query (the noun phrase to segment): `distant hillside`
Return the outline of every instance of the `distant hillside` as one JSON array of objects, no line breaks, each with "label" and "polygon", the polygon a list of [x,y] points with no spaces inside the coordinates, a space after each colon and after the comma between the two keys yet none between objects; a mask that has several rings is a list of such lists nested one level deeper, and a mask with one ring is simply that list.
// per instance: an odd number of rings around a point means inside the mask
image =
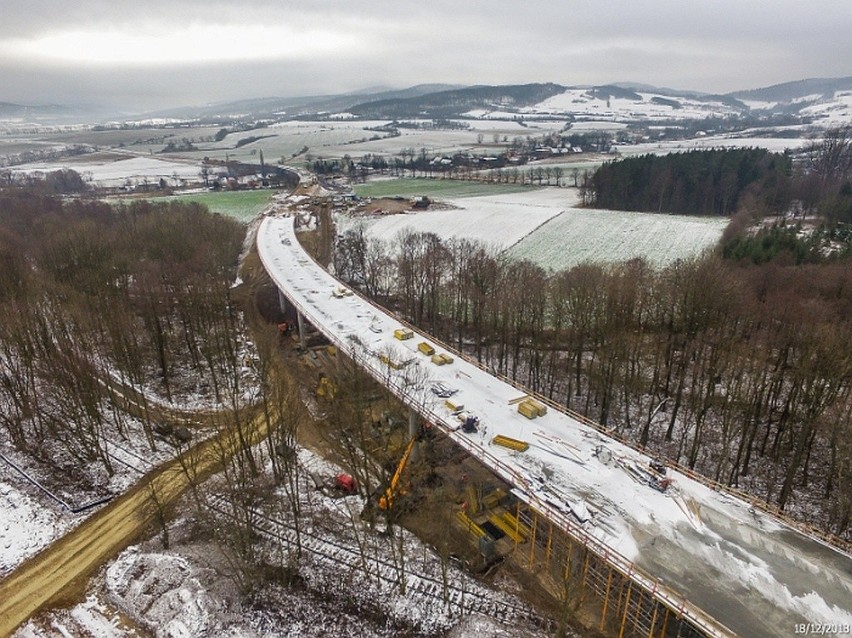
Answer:
[{"label": "distant hillside", "polygon": [[441,118],[457,116],[473,109],[501,109],[514,110],[540,102],[565,90],[565,87],[551,83],[501,86],[477,86],[436,92],[408,98],[393,98],[362,103],[352,107],[348,110],[355,115],[366,118],[389,118],[418,117]]},{"label": "distant hillside", "polygon": [[824,97],[832,97],[836,91],[852,91],[852,76],[840,78],[820,78],[808,79],[778,84],[763,88],[733,92],[728,94],[731,97],[742,100],[781,103],[791,103],[809,96],[820,95]]},{"label": "distant hillside", "polygon": [[351,107],[348,112],[365,119],[433,118],[469,117],[506,119],[507,115],[526,119],[557,117],[612,120],[621,121],[662,120],[736,116],[747,111],[747,107],[733,97],[660,89],[643,85],[624,84],[580,87],[567,87],[552,83],[501,86],[477,86],[428,94],[410,98],[372,101]]},{"label": "distant hillside", "polygon": [[300,118],[363,119],[393,120],[407,118],[445,119],[456,118],[496,119],[550,119],[607,121],[623,123],[654,123],[666,125],[691,120],[750,118],[749,125],[766,121],[829,127],[852,123],[852,80],[851,76],[839,78],[813,78],[721,95],[659,87],[639,83],[623,82],[605,85],[564,86],[556,83],[535,83],[499,86],[491,85],[462,86],[443,84],[423,84],[397,90],[376,87],[352,93],[314,96],[253,98],[198,106],[175,108],[130,116],[119,116],[91,107],[75,107],[60,105],[28,106],[0,101],[0,120],[21,120],[35,122],[103,121],[106,117],[123,120],[190,120],[210,125],[233,120],[276,120]]},{"label": "distant hillside", "polygon": [[735,95],[729,94],[710,94],[697,91],[683,90],[679,90],[642,84],[630,83],[617,83],[611,86],[633,90],[634,92],[651,93],[661,96],[675,98],[680,98],[702,102],[727,104],[733,108],[744,110],[747,108]]},{"label": "distant hillside", "polygon": [[379,91],[374,93],[362,92],[348,94],[298,97],[277,97],[257,98],[219,103],[204,106],[169,109],[146,114],[140,117],[176,118],[195,119],[202,118],[240,117],[249,114],[253,117],[261,119],[274,117],[324,113],[343,112],[358,104],[409,98],[457,88],[455,85],[441,84],[423,84],[404,89]]},{"label": "distant hillside", "polygon": [[79,115],[84,112],[83,110],[67,106],[57,105],[24,105],[6,102],[0,102],[0,119],[28,119],[32,120],[51,119],[63,119]]}]

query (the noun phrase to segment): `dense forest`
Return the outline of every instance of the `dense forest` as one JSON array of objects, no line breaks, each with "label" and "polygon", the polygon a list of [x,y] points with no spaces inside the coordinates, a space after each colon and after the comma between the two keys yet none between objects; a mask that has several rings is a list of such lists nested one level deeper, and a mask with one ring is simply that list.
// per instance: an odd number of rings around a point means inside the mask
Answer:
[{"label": "dense forest", "polygon": [[785,210],[790,200],[790,185],[791,161],[789,157],[759,149],[721,149],[717,150],[701,150],[665,155],[646,155],[605,163],[592,175],[591,184],[594,205],[601,208],[701,215],[729,215],[736,211],[746,193],[759,194],[767,210]]},{"label": "dense forest", "polygon": [[830,228],[852,223],[852,125],[826,131],[796,153],[775,154],[762,149],[713,149],[663,155],[646,155],[604,163],[585,184],[589,196],[586,203],[602,208],[697,215],[730,215],[747,212],[752,218],[770,214],[815,215]]},{"label": "dense forest", "polygon": [[433,234],[410,233],[400,236],[393,247],[367,237],[363,230],[353,228],[339,239],[335,265],[338,274],[484,365],[608,427],[659,454],[727,484],[738,487],[848,539],[852,520],[852,329],[852,269],[848,260],[792,267],[774,261],[745,267],[715,256],[683,262],[656,271],[640,260],[609,266],[587,264],[551,274],[526,261],[510,261],[468,240],[443,241]]},{"label": "dense forest", "polygon": [[[98,201],[64,201],[27,190],[0,193],[0,396],[0,434],[17,449],[58,466],[96,462],[110,475],[114,469],[104,443],[106,426],[117,427],[121,436],[127,415],[115,406],[111,386],[148,391],[169,401],[202,391],[228,406],[241,393],[239,369],[243,354],[240,315],[230,295],[245,230],[241,225],[194,204],[136,202],[116,208]],[[142,419],[146,435],[153,445],[155,422]]]}]

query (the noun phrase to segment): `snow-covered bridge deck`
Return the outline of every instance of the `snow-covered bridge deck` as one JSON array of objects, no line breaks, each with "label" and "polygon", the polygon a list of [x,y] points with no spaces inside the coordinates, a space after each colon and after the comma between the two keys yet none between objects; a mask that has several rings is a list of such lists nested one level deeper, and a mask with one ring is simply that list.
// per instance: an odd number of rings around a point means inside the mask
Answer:
[{"label": "snow-covered bridge deck", "polygon": [[[291,217],[267,217],[258,230],[257,244],[262,262],[279,289],[306,319],[412,408],[448,432],[450,437],[514,487],[514,493],[544,516],[595,551],[670,608],[679,611],[706,635],[754,637],[795,635],[798,623],[832,624],[841,631],[852,626],[852,556],[804,534],[726,492],[715,490],[677,471],[668,470],[674,485],[663,494],[642,480],[651,459],[561,411],[552,410],[530,421],[519,413],[515,401],[523,392],[456,355],[454,363],[438,367],[416,348],[421,341],[435,343],[428,334],[416,331],[413,338],[401,342],[393,336],[400,322],[358,295],[341,295],[345,287],[310,258],[297,241]],[[478,433],[463,433],[457,416],[429,388],[438,381],[457,390],[452,399],[481,420]],[[529,443],[529,449],[520,453],[489,443],[498,434]]]}]

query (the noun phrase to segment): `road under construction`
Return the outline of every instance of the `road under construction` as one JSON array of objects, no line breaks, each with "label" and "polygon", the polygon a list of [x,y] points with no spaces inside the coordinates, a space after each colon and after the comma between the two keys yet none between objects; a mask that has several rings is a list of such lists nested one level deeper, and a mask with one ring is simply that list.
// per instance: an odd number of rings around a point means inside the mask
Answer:
[{"label": "road under construction", "polygon": [[298,240],[292,216],[269,215],[258,228],[257,245],[262,264],[277,287],[282,309],[289,304],[297,313],[300,336],[309,322],[343,353],[396,396],[415,414],[441,430],[456,444],[509,485],[519,504],[516,514],[503,522],[525,540],[530,565],[577,579],[601,597],[601,626],[613,627],[619,635],[668,636],[790,636],[801,626],[849,627],[852,622],[852,555],[761,508],[757,502],[678,467],[667,467],[606,433],[598,426],[494,374],[359,295],[331,275],[307,254]]}]

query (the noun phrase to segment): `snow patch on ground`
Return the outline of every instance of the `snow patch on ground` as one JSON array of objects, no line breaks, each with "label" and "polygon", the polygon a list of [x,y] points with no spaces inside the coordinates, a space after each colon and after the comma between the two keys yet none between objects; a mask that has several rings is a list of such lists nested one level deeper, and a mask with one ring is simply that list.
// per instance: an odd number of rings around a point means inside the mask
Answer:
[{"label": "snow patch on ground", "polygon": [[3,463],[0,467],[0,577],[4,576],[25,559],[35,554],[70,527],[71,521],[52,509],[44,505],[14,485],[4,480],[10,469]]},{"label": "snow patch on ground", "polygon": [[62,609],[54,610],[38,620],[31,619],[13,634],[14,638],[80,638],[84,636],[95,638],[137,638],[139,634],[135,630],[124,626],[119,614],[102,601],[97,594],[89,594],[84,602],[76,605],[69,610]]},{"label": "snow patch on ground", "polygon": [[207,635],[213,626],[212,613],[216,606],[195,575],[195,568],[183,557],[166,554],[140,552],[137,547],[131,547],[120,555],[106,571],[106,588],[113,602],[123,611],[145,626],[159,638],[191,638]]}]

